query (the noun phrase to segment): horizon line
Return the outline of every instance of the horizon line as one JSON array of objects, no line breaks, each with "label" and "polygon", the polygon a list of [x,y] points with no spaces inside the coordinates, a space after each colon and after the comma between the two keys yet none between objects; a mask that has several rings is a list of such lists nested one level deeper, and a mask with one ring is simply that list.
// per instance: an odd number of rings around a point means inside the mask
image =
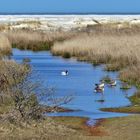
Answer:
[{"label": "horizon line", "polygon": [[96,15],[120,15],[118,14],[123,15],[123,14],[126,15],[139,15],[140,13],[140,12],[0,12],[0,15],[17,15],[15,14],[20,15],[31,15],[29,14],[34,15],[75,15],[73,14],[82,15],[93,15],[91,14]]}]

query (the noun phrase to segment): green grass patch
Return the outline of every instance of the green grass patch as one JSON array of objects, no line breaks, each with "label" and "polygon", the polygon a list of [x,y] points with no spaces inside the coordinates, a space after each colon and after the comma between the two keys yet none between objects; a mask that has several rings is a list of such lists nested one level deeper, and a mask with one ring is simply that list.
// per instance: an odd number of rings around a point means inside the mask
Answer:
[{"label": "green grass patch", "polygon": [[52,117],[54,122],[59,124],[62,125],[67,126],[69,128],[76,130],[81,133],[84,134],[84,133],[87,134],[86,130],[85,132],[84,126],[86,126],[86,122],[88,118],[74,117]]},{"label": "green grass patch", "polygon": [[130,100],[133,105],[139,105],[140,107],[140,92],[138,90],[133,96],[129,97]]},{"label": "green grass patch", "polygon": [[113,80],[108,76],[106,76],[102,78],[102,82],[103,81],[108,84],[111,84],[109,83]]},{"label": "green grass patch", "polygon": [[109,112],[113,112],[128,113],[140,113],[140,92],[136,92],[133,96],[129,97],[130,102],[131,100],[132,106],[123,107],[115,108],[103,108],[99,109],[102,111]]},{"label": "green grass patch", "polygon": [[101,111],[110,112],[114,112],[127,113],[140,113],[140,106],[139,105],[136,105],[132,106],[125,107],[115,108],[104,108],[100,109]]}]

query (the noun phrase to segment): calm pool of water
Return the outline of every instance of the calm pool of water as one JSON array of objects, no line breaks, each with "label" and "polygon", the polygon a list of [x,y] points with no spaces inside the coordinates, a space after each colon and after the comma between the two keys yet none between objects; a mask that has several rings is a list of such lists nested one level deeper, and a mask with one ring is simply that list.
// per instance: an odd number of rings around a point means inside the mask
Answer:
[{"label": "calm pool of water", "polygon": [[[100,94],[94,93],[94,84],[99,82],[99,81],[103,77],[107,75],[108,75],[113,78],[117,78],[118,74],[119,73],[111,72],[105,72],[103,66],[94,67],[90,64],[83,62],[79,62],[73,59],[69,59],[69,60],[54,56],[49,52],[47,51],[39,52],[25,51],[21,51],[17,49],[13,49],[13,54],[12,59],[15,59],[18,63],[22,62],[23,58],[30,58],[31,60],[31,64],[33,68],[33,74],[35,73],[39,74],[40,78],[42,82],[43,86],[48,86],[55,87],[56,89],[56,95],[59,96],[65,96],[70,94],[74,94],[74,98],[71,102],[63,106],[71,109],[78,110],[78,111],[66,113],[53,113],[48,115],[52,116],[74,116],[87,117],[91,119],[95,119],[113,117],[126,116],[129,114],[119,113],[113,113],[103,112],[99,110],[100,108],[113,107],[117,107],[129,105],[130,103],[127,97],[131,95],[135,92],[135,88],[133,88],[127,91],[124,91],[120,90],[120,81],[118,81],[118,85],[116,87],[112,88],[105,86],[105,89],[104,94]],[[61,71],[66,69],[69,70],[69,76],[61,76]],[[103,99],[106,101],[103,103],[97,102],[97,100],[100,100]],[[42,101],[42,103],[46,103],[44,102]]]}]

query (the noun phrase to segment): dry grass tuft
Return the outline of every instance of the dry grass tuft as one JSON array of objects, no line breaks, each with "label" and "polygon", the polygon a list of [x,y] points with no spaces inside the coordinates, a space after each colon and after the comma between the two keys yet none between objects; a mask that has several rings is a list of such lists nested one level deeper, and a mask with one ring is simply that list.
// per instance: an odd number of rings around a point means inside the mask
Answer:
[{"label": "dry grass tuft", "polygon": [[127,82],[130,84],[134,84],[135,85],[139,88],[140,88],[140,65],[132,65],[134,66],[129,66],[129,67],[125,69],[120,72],[120,77],[122,81]]},{"label": "dry grass tuft", "polygon": [[60,136],[66,138],[66,137],[70,137],[71,133],[72,135],[76,135],[76,131],[63,125],[61,125],[57,123],[55,123],[52,119],[48,118],[40,122],[35,122],[33,121],[29,123],[31,124],[22,123],[19,125],[12,124],[8,122],[2,121],[1,120],[0,127],[0,133],[1,131],[0,139],[5,139],[5,140],[9,139],[12,140],[21,139],[19,140],[28,139],[32,139],[39,140],[37,139],[47,140],[53,138],[51,139],[56,139]]},{"label": "dry grass tuft", "polygon": [[2,55],[6,55],[11,53],[12,51],[11,45],[8,39],[5,35],[1,34],[0,35],[0,54]]}]

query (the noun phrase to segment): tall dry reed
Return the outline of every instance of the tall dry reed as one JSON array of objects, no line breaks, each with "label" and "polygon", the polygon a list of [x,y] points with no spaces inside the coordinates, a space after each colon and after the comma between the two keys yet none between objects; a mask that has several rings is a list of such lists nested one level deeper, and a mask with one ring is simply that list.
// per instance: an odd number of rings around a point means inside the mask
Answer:
[{"label": "tall dry reed", "polygon": [[68,56],[72,56],[76,57],[80,60],[89,61],[93,63],[94,64],[100,64],[102,63],[107,64],[106,67],[107,70],[120,70],[128,68],[127,69],[127,76],[124,76],[125,72],[122,72],[121,75],[122,79],[126,81],[131,79],[133,82],[136,81],[140,84],[139,78],[139,71],[138,67],[140,63],[140,34],[119,34],[121,35],[113,34],[97,34],[99,35],[94,34],[90,35],[84,34],[70,40],[65,41],[61,43],[55,43],[52,49],[53,54],[57,55],[61,55],[65,57]]},{"label": "tall dry reed", "polygon": [[139,52],[140,54],[140,35],[130,35],[132,36],[126,35],[119,36],[117,35],[106,35],[108,36],[102,35],[97,35],[99,36],[93,35],[85,35],[84,33],[84,35],[74,38],[70,40],[65,41],[61,43],[55,43],[52,49],[52,52],[57,55],[62,55],[67,52],[68,53],[72,56],[76,56],[82,59],[93,61],[93,62],[96,61],[99,63],[110,63],[118,61],[123,60],[131,64],[135,63],[135,61],[140,61]]},{"label": "tall dry reed", "polygon": [[1,34],[0,35],[0,55],[6,55],[11,53],[12,51],[11,45],[8,39],[5,35]]},{"label": "tall dry reed", "polygon": [[6,33],[6,35],[10,41],[13,47],[16,47],[22,49],[30,49],[35,51],[42,50],[49,50],[53,44],[54,41],[62,41],[67,38],[69,38],[75,34],[72,33],[68,34],[64,32],[54,32],[56,33],[50,32],[45,32],[45,33],[37,31],[25,30],[18,30],[14,31],[10,31]]}]

